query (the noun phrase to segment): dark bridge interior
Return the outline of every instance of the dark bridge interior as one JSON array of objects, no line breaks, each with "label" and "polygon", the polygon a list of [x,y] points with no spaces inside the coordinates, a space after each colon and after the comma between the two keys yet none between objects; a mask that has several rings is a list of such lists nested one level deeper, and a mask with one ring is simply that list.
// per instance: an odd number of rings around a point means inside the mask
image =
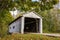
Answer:
[{"label": "dark bridge interior", "polygon": [[35,18],[30,18],[26,17],[25,19],[24,28],[24,33],[38,33],[39,31],[39,19]]}]

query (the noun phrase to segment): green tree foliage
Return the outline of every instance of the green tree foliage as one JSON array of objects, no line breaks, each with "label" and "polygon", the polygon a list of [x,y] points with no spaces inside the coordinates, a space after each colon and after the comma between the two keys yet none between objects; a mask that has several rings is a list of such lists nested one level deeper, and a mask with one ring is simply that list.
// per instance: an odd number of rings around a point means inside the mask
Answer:
[{"label": "green tree foliage", "polygon": [[5,36],[7,34],[8,28],[9,23],[13,20],[13,18],[9,12],[9,10],[10,10],[15,6],[15,2],[14,2],[11,0],[0,0],[0,37]]},{"label": "green tree foliage", "polygon": [[43,20],[43,28],[44,32],[53,32],[57,33],[58,32],[59,34],[60,30],[60,10],[58,9],[53,9],[49,10],[47,12],[47,10],[40,13],[41,16],[42,14]]},{"label": "green tree foliage", "polygon": [[59,1],[60,0],[41,0],[41,5],[40,3],[41,7],[41,10],[48,10],[53,8],[53,5],[57,4]]},{"label": "green tree foliage", "polygon": [[11,0],[0,0],[0,11],[4,9],[8,9],[7,10],[11,9],[15,6],[15,2],[14,2]]},{"label": "green tree foliage", "polygon": [[58,9],[54,9],[50,11],[51,18],[52,20],[51,24],[53,25],[52,28],[53,28],[52,31],[56,32],[60,32],[60,10]]},{"label": "green tree foliage", "polygon": [[7,10],[14,8],[15,7],[21,10],[27,11],[32,9],[32,8],[37,9],[40,10],[38,9],[43,10],[47,10],[53,8],[53,5],[57,4],[59,0],[42,0],[33,2],[32,0],[0,0],[0,9],[9,9]]},{"label": "green tree foliage", "polygon": [[1,11],[0,14],[0,37],[6,35],[8,31],[8,27],[9,23],[13,20],[13,18],[10,13],[6,10],[5,9]]},{"label": "green tree foliage", "polygon": [[16,3],[16,7],[18,7],[18,9],[25,11],[26,11],[30,10],[35,9],[35,11],[40,10],[44,11],[42,10],[48,10],[54,7],[52,6],[56,4],[57,4],[59,0],[42,0],[33,2],[32,0],[17,0],[15,1]]}]

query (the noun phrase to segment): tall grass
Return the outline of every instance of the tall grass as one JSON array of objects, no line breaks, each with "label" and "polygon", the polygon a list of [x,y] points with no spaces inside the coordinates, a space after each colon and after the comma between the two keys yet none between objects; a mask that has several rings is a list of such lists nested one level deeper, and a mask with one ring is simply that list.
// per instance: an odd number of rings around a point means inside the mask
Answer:
[{"label": "tall grass", "polygon": [[45,36],[38,34],[11,34],[13,35],[8,35],[2,38],[0,38],[0,40],[60,40],[60,38],[56,37],[51,37]]}]

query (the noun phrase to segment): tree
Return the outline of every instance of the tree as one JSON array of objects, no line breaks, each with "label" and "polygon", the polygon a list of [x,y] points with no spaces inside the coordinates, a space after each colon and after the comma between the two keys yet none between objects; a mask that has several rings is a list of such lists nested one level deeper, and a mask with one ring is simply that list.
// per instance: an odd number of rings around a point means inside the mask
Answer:
[{"label": "tree", "polygon": [[13,20],[13,18],[9,12],[5,9],[4,8],[3,12],[0,12],[0,37],[5,36],[7,34],[8,30],[9,23]]},{"label": "tree", "polygon": [[41,5],[40,3],[41,7],[41,10],[48,10],[52,8],[54,7],[52,6],[56,4],[60,1],[58,0],[41,0]]},{"label": "tree", "polygon": [[54,7],[52,6],[56,4],[57,4],[59,0],[43,0],[32,2],[34,1],[28,0],[16,0],[18,1],[14,1],[16,2],[16,7],[18,4],[18,9],[25,11],[35,9],[35,11],[40,10],[38,11],[43,10],[41,11],[45,10],[48,10]]},{"label": "tree", "polygon": [[60,10],[58,9],[53,9],[50,11],[51,19],[53,21],[49,22],[53,25],[52,26],[51,28],[53,32],[60,32]]},{"label": "tree", "polygon": [[33,2],[32,0],[0,0],[0,8],[1,10],[4,9],[10,10],[14,8],[15,7],[20,10],[23,11],[21,10],[26,11],[34,9],[37,11],[38,10],[48,10],[54,7],[52,6],[56,4],[57,4],[59,0],[42,0]]},{"label": "tree", "polygon": [[13,18],[10,13],[9,10],[12,10],[10,9],[14,8],[15,4],[16,3],[11,0],[0,0],[0,37],[6,35],[8,30],[8,26],[9,24],[13,19]]},{"label": "tree", "polygon": [[7,10],[11,9],[15,6],[15,2],[14,2],[11,0],[0,0],[0,11],[6,9]]},{"label": "tree", "polygon": [[59,34],[60,30],[60,10],[58,9],[52,9],[48,11],[47,10],[40,13],[41,16],[42,14],[43,20],[43,28],[44,32],[50,32],[57,33],[58,32]]}]

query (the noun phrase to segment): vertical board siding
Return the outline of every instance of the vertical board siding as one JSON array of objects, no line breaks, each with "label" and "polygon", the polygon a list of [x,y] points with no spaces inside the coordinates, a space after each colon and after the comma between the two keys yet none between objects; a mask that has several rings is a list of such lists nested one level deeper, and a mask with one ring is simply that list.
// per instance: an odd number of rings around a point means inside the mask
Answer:
[{"label": "vertical board siding", "polygon": [[[21,31],[21,18],[11,24],[9,27],[9,32],[12,33],[17,33]],[[15,26],[14,30],[13,27],[13,26]]]}]

